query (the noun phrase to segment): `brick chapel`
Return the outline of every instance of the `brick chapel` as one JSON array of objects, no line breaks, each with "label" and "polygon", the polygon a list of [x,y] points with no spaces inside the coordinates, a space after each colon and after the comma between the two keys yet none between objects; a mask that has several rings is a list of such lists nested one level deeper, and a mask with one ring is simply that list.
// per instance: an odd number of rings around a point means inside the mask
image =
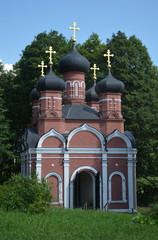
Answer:
[{"label": "brick chapel", "polygon": [[[59,67],[60,71],[63,75],[63,79],[59,78],[53,71],[52,66],[52,47],[49,48],[50,58],[50,68],[47,74],[39,79],[37,83],[37,87],[31,91],[33,127],[26,129],[23,137],[23,141],[21,147],[21,171],[24,176],[31,176],[31,172],[36,172],[39,180],[44,179],[50,183],[53,199],[51,204],[62,206],[66,208],[85,208],[98,209],[106,211],[132,212],[137,208],[136,197],[136,156],[135,139],[130,131],[124,131],[124,121],[121,110],[121,95],[124,89],[124,85],[122,81],[118,80],[111,74],[110,65],[110,50],[105,54],[108,58],[108,73],[106,77],[98,82],[95,81],[92,87],[86,91],[86,83],[85,76],[90,67],[89,61],[76,50],[75,43],[75,33],[71,51],[59,61]],[[96,80],[96,63],[93,67],[94,73],[94,80]]]}]

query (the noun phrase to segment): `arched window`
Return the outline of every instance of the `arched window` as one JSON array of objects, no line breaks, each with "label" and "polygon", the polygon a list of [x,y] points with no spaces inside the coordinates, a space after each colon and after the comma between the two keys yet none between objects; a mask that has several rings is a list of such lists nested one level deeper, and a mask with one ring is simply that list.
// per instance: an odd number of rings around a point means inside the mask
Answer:
[{"label": "arched window", "polygon": [[126,183],[125,176],[120,172],[116,171],[112,173],[111,173],[109,177],[108,183],[109,191],[109,201],[107,202],[112,203],[125,203],[127,202],[126,197]]},{"label": "arched window", "polygon": [[54,199],[52,203],[53,204],[61,204],[63,203],[62,198],[62,180],[61,176],[58,173],[54,172],[50,172],[52,173],[48,173],[45,177],[46,181],[50,181],[49,182],[52,186],[51,185],[52,189],[51,187],[53,198],[54,196]]},{"label": "arched window", "polygon": [[74,96],[77,97],[78,97],[79,93],[79,85],[76,81],[74,84]]}]

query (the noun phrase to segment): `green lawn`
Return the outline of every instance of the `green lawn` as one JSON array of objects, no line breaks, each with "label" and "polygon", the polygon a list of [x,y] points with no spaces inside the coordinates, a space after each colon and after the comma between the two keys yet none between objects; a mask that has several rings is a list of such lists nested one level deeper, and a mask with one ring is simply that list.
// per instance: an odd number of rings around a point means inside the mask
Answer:
[{"label": "green lawn", "polygon": [[29,214],[18,212],[8,212],[0,209],[0,240],[66,240],[76,240],[80,239],[91,240],[147,240],[158,240],[158,226],[154,225],[136,224],[132,222],[133,215],[126,214],[120,213],[107,213],[105,212],[75,209],[75,210],[66,209],[52,208],[48,213],[44,214]]}]

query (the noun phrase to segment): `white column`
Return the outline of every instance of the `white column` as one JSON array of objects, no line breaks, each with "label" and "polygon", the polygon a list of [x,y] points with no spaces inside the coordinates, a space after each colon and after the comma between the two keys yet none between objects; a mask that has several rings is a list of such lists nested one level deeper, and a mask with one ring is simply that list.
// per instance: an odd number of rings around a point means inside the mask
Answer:
[{"label": "white column", "polygon": [[102,184],[102,180],[100,178],[99,182],[100,192],[100,210],[104,209],[103,208],[103,200],[102,196],[103,196]]},{"label": "white column", "polygon": [[73,196],[74,186],[74,182],[72,181],[70,181],[70,208],[73,208]]},{"label": "white column", "polygon": [[65,208],[69,208],[69,155],[68,153],[64,153],[64,206]]},{"label": "white column", "polygon": [[136,210],[137,208],[137,192],[136,179],[136,156],[134,159],[134,178],[135,190],[134,194],[135,198],[135,206],[134,206]]},{"label": "white column", "polygon": [[39,181],[41,181],[41,171],[42,163],[41,154],[37,154],[36,167],[36,174]]},{"label": "white column", "polygon": [[103,202],[103,209],[104,211],[104,206],[106,206],[106,211],[107,209],[107,200],[108,202],[107,195],[108,191],[107,190],[107,155],[104,151],[104,153],[102,153],[102,186]]},{"label": "white column", "polygon": [[129,212],[131,213],[133,211],[134,205],[134,196],[133,181],[133,161],[132,154],[128,154],[128,196]]}]

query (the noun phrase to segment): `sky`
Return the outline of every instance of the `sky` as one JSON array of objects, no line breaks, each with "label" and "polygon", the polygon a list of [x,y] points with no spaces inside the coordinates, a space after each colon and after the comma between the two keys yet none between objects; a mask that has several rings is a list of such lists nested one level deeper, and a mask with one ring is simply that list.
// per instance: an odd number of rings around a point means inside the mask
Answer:
[{"label": "sky", "polygon": [[77,34],[77,42],[82,43],[88,39],[93,32],[98,34],[102,42],[106,43],[107,38],[111,38],[113,33],[120,31],[124,32],[128,38],[134,34],[147,48],[154,65],[158,66],[158,0],[114,0],[110,1],[106,0],[45,0],[0,0],[0,58],[4,64],[13,64],[20,60],[21,55],[26,46],[30,44],[38,34],[45,31],[50,33],[50,30],[55,30],[64,35],[68,39],[70,39],[73,33],[68,29],[73,23],[75,21],[80,30]]}]

